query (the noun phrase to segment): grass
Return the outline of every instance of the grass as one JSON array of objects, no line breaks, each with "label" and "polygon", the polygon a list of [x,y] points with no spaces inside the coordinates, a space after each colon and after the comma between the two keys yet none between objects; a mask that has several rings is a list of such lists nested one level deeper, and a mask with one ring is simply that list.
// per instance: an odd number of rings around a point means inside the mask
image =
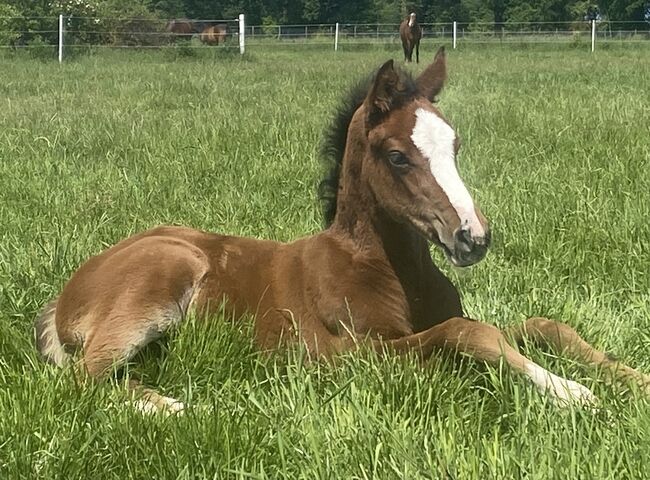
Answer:
[{"label": "grass", "polygon": [[[339,51],[259,49],[245,57],[209,55],[171,59],[166,52],[106,52],[78,57],[63,65],[19,57],[7,59],[0,71],[0,300],[0,478],[274,478],[303,479],[376,478],[650,478],[650,403],[638,394],[607,385],[596,373],[534,350],[529,353],[544,366],[587,384],[600,397],[603,411],[596,414],[578,409],[559,411],[525,381],[503,371],[437,358],[422,366],[411,358],[381,361],[365,353],[342,356],[335,365],[304,365],[298,352],[282,352],[271,358],[260,356],[251,345],[248,322],[214,321],[210,329],[192,321],[132,368],[150,384],[197,407],[181,417],[145,417],[124,406],[125,392],[113,383],[80,388],[68,370],[58,371],[39,362],[32,344],[31,323],[38,309],[60,290],[68,277],[86,257],[133,233],[161,223],[176,223],[227,233],[288,241],[322,228],[315,190],[321,173],[317,152],[321,133],[347,86],[391,56],[399,59],[399,50]],[[489,219],[496,239],[488,258],[468,272],[451,270],[437,250],[431,253],[460,287],[469,315],[500,326],[512,325],[531,315],[544,315],[568,321],[595,345],[650,373],[650,250],[650,161],[647,49],[613,48],[597,52],[549,48],[463,48],[449,55],[450,80],[439,104],[463,139],[460,172]]]}]

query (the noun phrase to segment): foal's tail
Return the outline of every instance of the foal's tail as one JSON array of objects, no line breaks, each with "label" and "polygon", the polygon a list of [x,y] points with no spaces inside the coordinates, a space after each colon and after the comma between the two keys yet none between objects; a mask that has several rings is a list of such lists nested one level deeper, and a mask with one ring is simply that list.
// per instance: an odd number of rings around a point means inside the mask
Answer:
[{"label": "foal's tail", "polygon": [[36,319],[34,324],[36,345],[38,351],[46,361],[61,367],[67,362],[68,356],[57,334],[55,320],[56,310],[58,298],[55,298],[45,306]]}]

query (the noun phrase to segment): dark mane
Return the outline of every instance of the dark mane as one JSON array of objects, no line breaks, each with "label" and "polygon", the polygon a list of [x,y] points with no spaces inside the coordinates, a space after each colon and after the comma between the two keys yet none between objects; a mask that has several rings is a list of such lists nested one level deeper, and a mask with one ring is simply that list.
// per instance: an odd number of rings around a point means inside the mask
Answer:
[{"label": "dark mane", "polygon": [[349,92],[345,99],[339,106],[332,120],[325,133],[321,148],[321,158],[327,172],[318,187],[318,193],[322,206],[325,226],[329,226],[332,222],[336,213],[336,209],[339,180],[346,142],[348,128],[354,114],[364,101],[369,88],[371,79],[369,78],[364,81],[357,83]]},{"label": "dark mane", "polygon": [[[321,147],[321,158],[327,172],[318,187],[318,195],[322,205],[325,227],[329,226],[333,222],[336,212],[339,181],[349,126],[356,111],[362,104],[374,79],[374,75],[356,84],[349,92],[345,99],[338,108],[331,123],[326,130]],[[403,88],[401,95],[403,101],[412,98],[416,91],[415,83],[409,74],[400,70],[399,74]]]}]

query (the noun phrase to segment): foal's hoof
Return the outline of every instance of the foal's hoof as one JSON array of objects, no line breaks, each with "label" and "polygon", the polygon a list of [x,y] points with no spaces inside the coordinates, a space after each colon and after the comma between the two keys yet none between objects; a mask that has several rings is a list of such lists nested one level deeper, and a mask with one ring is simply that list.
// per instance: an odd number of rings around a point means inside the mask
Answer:
[{"label": "foal's hoof", "polygon": [[578,406],[583,406],[588,407],[594,410],[598,402],[597,397],[588,388],[577,382],[558,376],[529,361],[524,370],[542,394],[550,395],[552,402],[561,407]]},{"label": "foal's hoof", "polygon": [[598,405],[598,400],[591,390],[579,383],[568,379],[562,379],[559,381],[553,381],[549,387],[549,391],[552,396],[552,401],[557,405],[561,407],[582,406],[593,409]]},{"label": "foal's hoof", "polygon": [[186,407],[184,403],[169,397],[160,396],[154,400],[150,399],[139,399],[134,401],[128,402],[131,406],[141,413],[147,415],[160,413],[166,416],[182,414]]}]

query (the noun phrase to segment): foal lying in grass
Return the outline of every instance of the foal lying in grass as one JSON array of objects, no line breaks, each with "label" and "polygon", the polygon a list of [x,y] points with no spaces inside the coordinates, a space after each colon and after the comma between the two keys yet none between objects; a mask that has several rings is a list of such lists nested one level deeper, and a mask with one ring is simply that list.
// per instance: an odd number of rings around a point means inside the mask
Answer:
[{"label": "foal lying in grass", "polygon": [[[493,365],[503,360],[512,370],[530,378],[539,389],[562,404],[593,404],[595,397],[585,386],[551,373],[519,353],[508,341],[521,343],[525,338],[582,362],[602,368],[616,378],[641,382],[647,390],[650,378],[614,360],[589,345],[570,326],[544,318],[533,318],[507,332],[465,317],[457,289],[431,260],[428,241],[437,244],[455,266],[469,266],[481,260],[489,250],[490,234],[486,219],[475,205],[455,166],[459,145],[457,134],[433,103],[446,78],[446,56],[442,48],[417,80],[394,68],[392,60],[382,65],[370,83],[356,90],[337,117],[330,138],[330,153],[335,161],[330,177],[323,183],[328,229],[288,244],[202,232],[190,228],[163,226],[130,237],[84,263],[68,282],[60,295],[49,303],[36,321],[37,349],[51,362],[63,366],[71,349],[81,348],[83,369],[93,378],[99,378],[133,357],[143,347],[183,323],[190,311],[208,319],[223,305],[228,313],[237,317],[249,312],[255,317],[254,334],[258,347],[270,350],[285,342],[302,342],[310,356],[327,358],[366,344],[380,353],[403,354],[414,352],[425,358],[437,351],[459,352]],[[130,382],[141,397],[139,404],[145,409],[180,410],[184,404]]]}]

